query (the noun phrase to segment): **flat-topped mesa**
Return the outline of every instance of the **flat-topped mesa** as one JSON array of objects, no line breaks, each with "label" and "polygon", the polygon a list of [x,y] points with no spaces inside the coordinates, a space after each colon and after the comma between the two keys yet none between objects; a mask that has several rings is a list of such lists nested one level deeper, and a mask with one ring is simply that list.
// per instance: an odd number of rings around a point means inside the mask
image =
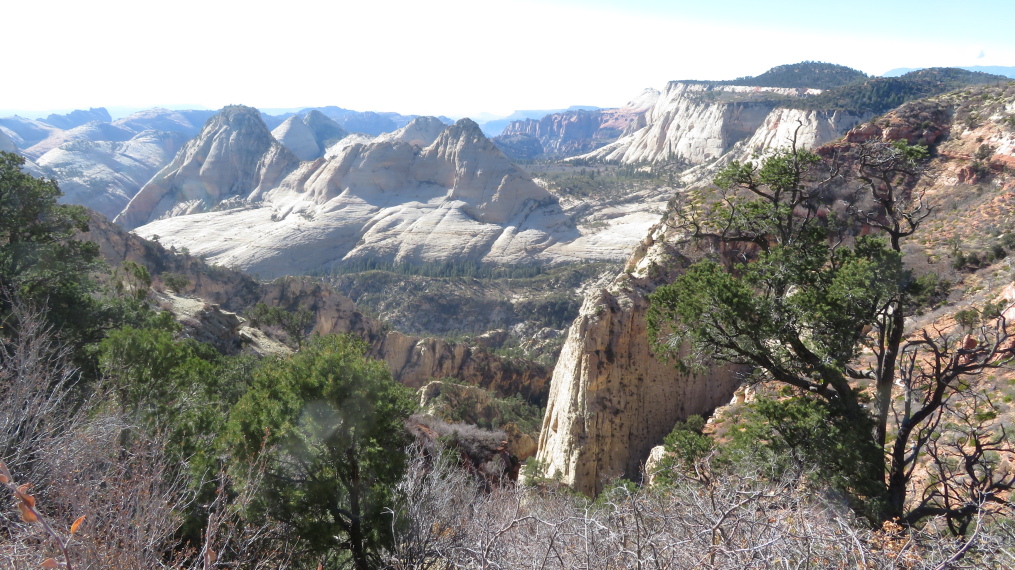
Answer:
[{"label": "flat-topped mesa", "polygon": [[773,147],[789,146],[795,135],[798,146],[814,147],[837,138],[871,115],[836,111],[812,111],[784,108],[786,101],[818,95],[822,90],[794,87],[767,87],[679,81],[669,83],[648,112],[642,116],[643,125],[612,143],[577,158],[626,164],[677,161],[692,165],[704,164],[733,152],[737,159],[746,158],[761,144]]},{"label": "flat-topped mesa", "polygon": [[762,125],[767,115],[777,104],[776,96],[798,96],[805,91],[798,89],[748,87],[699,83],[670,82],[645,115],[645,126],[613,143],[583,156],[592,159],[623,163],[652,162],[663,160],[679,160],[694,164],[699,164],[722,155],[738,141],[751,135]]},{"label": "flat-topped mesa", "polygon": [[299,164],[299,159],[277,141],[270,133],[256,109],[243,106],[229,106],[208,120],[200,134],[185,145],[176,156],[174,160],[148,182],[117,217],[115,221],[128,228],[135,228],[158,219],[212,210],[219,203],[235,198],[246,199],[274,187]]}]

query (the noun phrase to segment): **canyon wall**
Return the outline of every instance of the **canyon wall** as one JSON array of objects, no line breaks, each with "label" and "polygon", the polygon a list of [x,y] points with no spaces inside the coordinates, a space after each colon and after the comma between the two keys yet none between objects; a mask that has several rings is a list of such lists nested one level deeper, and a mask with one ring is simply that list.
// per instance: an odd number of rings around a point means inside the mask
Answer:
[{"label": "canyon wall", "polygon": [[589,152],[615,141],[621,136],[644,126],[644,115],[656,102],[660,94],[656,89],[646,89],[637,97],[621,108],[592,110],[572,110],[548,114],[540,119],[513,120],[494,141],[500,147],[513,159],[530,159],[542,156],[572,156]]},{"label": "canyon wall", "polygon": [[719,367],[700,374],[679,374],[672,362],[661,359],[651,349],[645,319],[649,295],[657,286],[671,281],[684,265],[675,237],[658,225],[630,260],[627,269],[608,288],[589,294],[570,329],[553,374],[536,458],[546,474],[586,494],[598,493],[606,482],[618,477],[641,480],[641,467],[653,446],[660,444],[676,422],[695,414],[708,414],[714,408],[728,401],[740,383],[739,368]]},{"label": "canyon wall", "polygon": [[577,158],[628,164],[677,161],[688,165],[701,165],[717,159],[746,159],[759,150],[787,147],[796,135],[798,147],[815,147],[840,137],[871,115],[840,111],[821,111],[794,109],[786,106],[787,100],[805,98],[821,92],[813,89],[753,87],[704,83],[671,82],[641,119],[642,124],[614,142]]}]

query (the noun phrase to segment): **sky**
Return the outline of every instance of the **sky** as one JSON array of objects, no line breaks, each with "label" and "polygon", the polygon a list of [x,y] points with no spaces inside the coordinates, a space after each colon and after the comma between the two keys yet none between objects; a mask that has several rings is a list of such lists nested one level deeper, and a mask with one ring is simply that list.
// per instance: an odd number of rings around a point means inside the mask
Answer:
[{"label": "sky", "polygon": [[670,79],[726,79],[759,74],[774,66],[808,60],[838,63],[875,75],[900,67],[1015,65],[1015,3],[1010,0],[853,0],[845,2],[730,0],[330,0],[287,0],[283,2],[200,0],[75,0],[13,1],[3,9],[6,74],[0,90],[0,116],[103,106],[145,108],[164,104],[216,109],[231,103],[263,108],[293,108],[333,105],[350,109],[450,116],[506,115],[515,110],[564,108],[572,105],[621,106],[649,87],[662,88]]}]

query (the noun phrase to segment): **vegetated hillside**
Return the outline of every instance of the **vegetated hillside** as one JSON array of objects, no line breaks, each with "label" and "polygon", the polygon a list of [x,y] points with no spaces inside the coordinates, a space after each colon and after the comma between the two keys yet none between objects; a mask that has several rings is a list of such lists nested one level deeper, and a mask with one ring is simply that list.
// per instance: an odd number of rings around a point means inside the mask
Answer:
[{"label": "vegetated hillside", "polygon": [[[1002,75],[1010,78],[1015,79],[1015,66],[964,66],[959,68],[970,71],[984,72],[989,74]],[[886,72],[881,76],[888,77],[897,77],[913,71],[917,71],[920,69],[908,68],[896,68]]]},{"label": "vegetated hillside", "polygon": [[732,80],[717,82],[733,85],[798,88],[831,89],[839,87],[862,80],[868,77],[865,73],[842,65],[820,62],[806,61],[800,63],[777,66],[757,76],[742,77]]},{"label": "vegetated hillside", "polygon": [[[736,456],[713,456],[701,424],[645,411],[673,405],[679,413],[708,412],[743,377],[734,370],[681,385],[671,363],[657,362],[643,341],[635,313],[646,308],[645,294],[665,275],[683,269],[686,240],[673,226],[657,226],[613,285],[588,295],[559,364],[586,374],[551,402],[543,436],[567,438],[575,460],[602,462],[589,481],[605,491],[596,502],[556,490],[534,462],[528,472],[538,488],[495,489],[514,459],[498,434],[447,423],[409,418],[407,398],[393,398],[376,365],[359,359],[353,343],[317,339],[292,356],[253,367],[245,361],[224,361],[157,330],[119,330],[111,344],[131,348],[133,339],[156,339],[172,358],[160,363],[169,373],[142,364],[161,353],[142,344],[122,359],[104,346],[106,369],[116,388],[100,405],[73,416],[59,353],[2,333],[1,386],[24,390],[0,400],[4,444],[17,458],[1,470],[25,519],[0,537],[0,547],[20,568],[58,565],[31,522],[35,503],[53,525],[80,529],[67,557],[82,566],[135,568],[220,566],[251,567],[314,567],[354,556],[348,551],[364,544],[335,521],[345,521],[342,484],[371,498],[372,516],[351,515],[374,540],[365,545],[371,557],[394,568],[439,563],[451,568],[594,568],[599,567],[746,568],[770,561],[817,568],[886,568],[1007,567],[1014,547],[1008,491],[994,489],[954,506],[973,516],[985,506],[1002,509],[951,535],[947,519],[911,528],[892,520],[870,525],[821,472],[810,471],[795,449],[772,452],[765,437],[749,439]],[[1015,90],[1010,85],[971,89],[913,103],[850,132],[848,144],[902,140],[931,147],[920,185],[933,213],[906,245],[906,260],[920,278],[944,275],[949,283],[928,282],[909,330],[928,324],[953,334],[947,345],[959,362],[977,349],[962,334],[993,316],[984,307],[1012,277],[1008,236],[1015,220]],[[464,418],[496,428],[505,419],[532,421],[532,405],[451,384],[431,383],[423,397],[450,420]],[[926,439],[941,454],[974,453],[974,465],[996,465],[997,471],[971,470],[952,480],[961,491],[985,477],[1010,475],[1011,442],[954,437],[954,424],[943,422],[944,434]],[[981,409],[955,398],[948,413],[972,428],[1010,424],[1015,392],[1004,372],[972,380]],[[660,476],[651,490],[614,478],[637,475],[624,441],[640,446],[672,425],[670,479]],[[271,285],[265,299],[292,308],[345,305],[325,288],[306,280],[284,279]],[[456,357],[461,347],[401,337],[400,345],[421,348],[403,360]],[[814,415],[781,419],[810,421],[788,435],[809,438],[830,425]],[[127,258],[136,237],[119,232],[105,249]],[[341,448],[320,444],[347,440],[349,425],[370,435]],[[207,290],[231,298],[216,276],[200,273]],[[403,448],[405,419],[425,450]],[[163,265],[183,271],[202,262],[185,255]],[[821,450],[852,452],[841,440],[817,440]],[[8,349],[28,358],[8,367]],[[692,244],[702,257],[713,253],[705,242]],[[136,255],[166,255],[154,244]],[[735,419],[744,409],[745,401],[726,410]],[[946,476],[962,462],[941,461]],[[265,510],[249,508],[251,501],[272,501]],[[843,156],[836,145],[821,150],[827,156]],[[499,371],[478,365],[474,370],[486,377]],[[941,481],[936,474],[914,483],[933,485]],[[899,409],[911,403],[899,386]],[[604,463],[627,453],[620,468]],[[774,393],[780,400],[797,394],[784,390]],[[363,448],[379,461],[356,455]],[[384,422],[385,432],[369,431]]]},{"label": "vegetated hillside", "polygon": [[[1015,278],[1013,263],[1015,259],[1015,81],[1002,85],[973,87],[906,104],[875,122],[874,127],[886,137],[899,137],[929,145],[933,155],[924,177],[925,200],[933,209],[918,233],[908,240],[904,252],[913,267],[948,284],[951,303],[929,305],[921,323],[947,322],[959,312],[994,301]],[[857,137],[871,136],[857,132]]]},{"label": "vegetated hillside", "polygon": [[[353,333],[371,346],[371,356],[386,361],[396,379],[410,386],[419,387],[430,379],[450,377],[466,383],[474,383],[506,397],[521,394],[532,402],[544,402],[549,375],[548,367],[522,359],[502,358],[478,345],[407,335],[360,311],[351,300],[318,280],[310,278],[283,278],[262,284],[243,272],[208,263],[184,250],[168,249],[156,242],[142,239],[94,215],[86,238],[99,244],[104,258],[115,267],[126,261],[132,261],[148,268],[158,284],[165,284],[168,278],[182,278],[182,285],[177,288],[179,293],[248,317],[255,304],[262,303],[294,313],[308,310],[310,319],[298,334],[316,333],[325,334]],[[296,345],[295,332],[273,331],[281,339]],[[225,339],[225,344],[240,344],[242,339]],[[235,329],[220,333],[232,337],[238,333]]]},{"label": "vegetated hillside", "polygon": [[1004,83],[1010,81],[1007,77],[979,72],[968,71],[956,68],[931,68],[908,73],[898,78],[867,78],[831,89],[813,97],[786,101],[784,105],[791,108],[819,110],[839,110],[880,114],[895,108],[906,102],[952,91],[966,86],[988,84]]},{"label": "vegetated hillside", "polygon": [[386,266],[376,269],[343,273],[326,278],[335,289],[350,297],[357,305],[374,314],[397,329],[414,335],[434,335],[455,338],[469,338],[504,355],[515,355],[553,366],[567,329],[577,315],[585,287],[618,270],[618,264],[596,263],[546,268],[535,266],[512,268],[484,268],[473,265],[434,267],[435,271],[419,266]]}]

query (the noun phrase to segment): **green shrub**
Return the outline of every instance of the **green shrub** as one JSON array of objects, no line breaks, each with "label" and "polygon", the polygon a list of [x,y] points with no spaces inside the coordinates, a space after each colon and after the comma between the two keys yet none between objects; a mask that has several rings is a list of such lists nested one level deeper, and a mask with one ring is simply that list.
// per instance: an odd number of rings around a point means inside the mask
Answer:
[{"label": "green shrub", "polygon": [[[404,423],[414,409],[412,391],[393,381],[385,363],[365,357],[366,345],[359,340],[347,335],[316,337],[292,357],[277,359],[255,370],[251,388],[230,411],[227,437],[230,452],[241,464],[259,456],[266,464],[266,475],[260,482],[251,514],[285,522],[312,555],[303,563],[312,568],[322,556],[348,556],[357,570],[379,567],[380,550],[391,541],[391,520],[384,510],[393,503],[392,491],[404,472],[408,435]],[[235,475],[246,484],[258,484],[242,472]]]},{"label": "green shrub", "polygon": [[166,287],[170,289],[175,294],[179,294],[190,285],[190,280],[184,275],[176,273],[163,273],[161,278]]}]

